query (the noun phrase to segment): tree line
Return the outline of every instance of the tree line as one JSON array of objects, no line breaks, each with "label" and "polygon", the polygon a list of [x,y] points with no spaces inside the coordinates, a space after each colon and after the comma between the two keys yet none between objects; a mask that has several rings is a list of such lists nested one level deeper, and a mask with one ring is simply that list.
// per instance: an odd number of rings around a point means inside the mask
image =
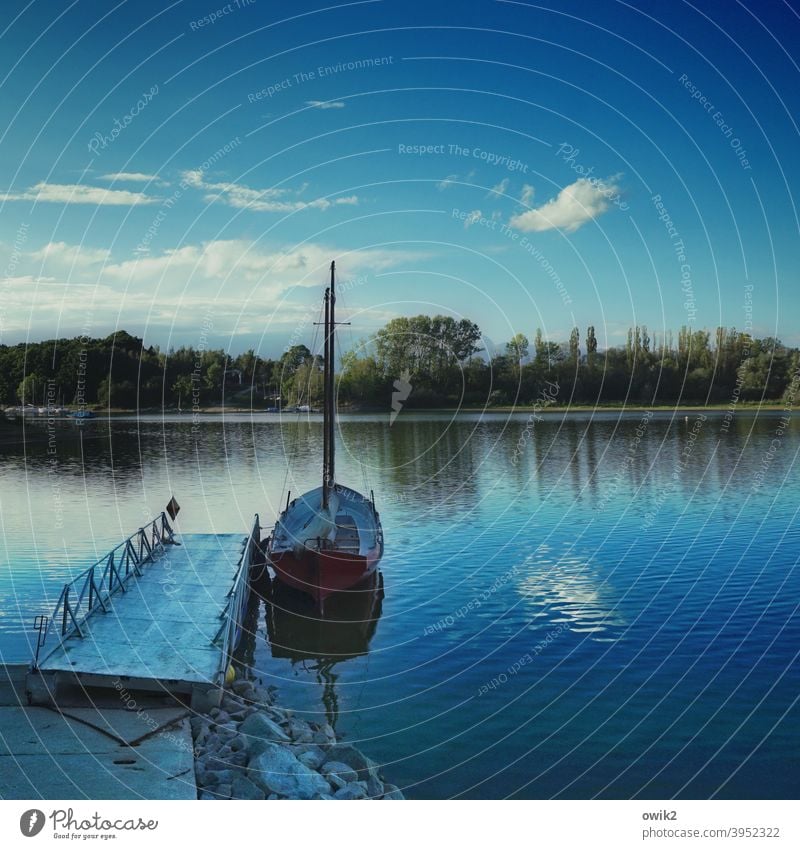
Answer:
[{"label": "tree line", "polygon": [[[485,351],[479,326],[470,320],[421,315],[393,319],[373,336],[342,354],[337,370],[338,403],[368,409],[388,409],[398,385],[406,388],[403,407],[533,405],[547,387],[559,386],[554,403],[595,404],[627,402],[659,404],[778,400],[796,389],[800,352],[771,337],[759,339],[735,329],[695,330],[684,326],[677,334],[651,335],[645,326],[630,328],[625,344],[599,351],[594,327],[573,329],[568,340],[552,341],[536,330],[532,344],[522,332],[510,339],[501,351]],[[235,357],[220,349],[179,348],[163,351],[122,330],[103,338],[50,340],[0,348],[0,401],[5,407],[20,404],[110,407],[124,409],[212,407],[222,403],[266,407],[322,403],[324,359],[303,345],[292,345],[277,359],[262,359],[251,349]]]}]

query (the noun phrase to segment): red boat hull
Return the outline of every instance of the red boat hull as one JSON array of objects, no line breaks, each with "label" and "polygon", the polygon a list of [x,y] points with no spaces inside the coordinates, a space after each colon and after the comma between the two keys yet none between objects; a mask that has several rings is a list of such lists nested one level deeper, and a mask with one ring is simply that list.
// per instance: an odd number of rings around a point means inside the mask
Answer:
[{"label": "red boat hull", "polygon": [[365,555],[354,554],[338,551],[318,551],[306,548],[299,558],[292,550],[273,553],[270,559],[278,580],[287,585],[308,594],[320,605],[332,593],[345,591],[357,586],[374,572],[380,558],[380,549],[376,547]]}]

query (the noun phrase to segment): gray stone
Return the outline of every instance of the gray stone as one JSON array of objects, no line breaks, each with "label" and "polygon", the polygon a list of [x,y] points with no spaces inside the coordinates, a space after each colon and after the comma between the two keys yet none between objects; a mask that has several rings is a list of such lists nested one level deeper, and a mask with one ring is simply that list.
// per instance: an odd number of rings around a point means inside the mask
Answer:
[{"label": "gray stone", "polygon": [[288,708],[273,706],[267,707],[268,712],[279,717],[278,721],[282,722],[286,722],[294,716],[294,711]]},{"label": "gray stone", "polygon": [[222,709],[227,712],[229,716],[235,712],[241,710],[243,706],[241,700],[235,697],[231,693],[226,693],[222,701]]},{"label": "gray stone", "polygon": [[267,794],[275,793],[294,799],[311,799],[314,795],[328,792],[329,784],[321,775],[310,769],[296,758],[289,749],[273,743],[266,743],[266,748],[255,759],[251,759],[248,770],[248,778]]},{"label": "gray stone", "polygon": [[216,800],[220,797],[215,796],[214,794],[207,791],[202,791],[199,796],[199,800],[207,801],[212,800]]},{"label": "gray stone", "polygon": [[331,741],[322,731],[318,731],[313,734],[312,738],[312,742],[319,746],[326,747],[331,745]]},{"label": "gray stone", "polygon": [[359,780],[366,781],[372,771],[377,778],[377,765],[352,745],[346,744],[338,744],[328,749],[326,762],[337,762],[345,764],[357,772]]},{"label": "gray stone", "polygon": [[230,762],[230,756],[233,754],[229,751],[221,750],[215,753],[210,753],[203,758],[203,763],[207,769],[217,770],[227,768]]},{"label": "gray stone", "polygon": [[264,687],[255,687],[255,694],[256,698],[260,704],[267,705],[271,704],[273,700],[273,695],[271,691]]},{"label": "gray stone", "polygon": [[[211,787],[218,783],[217,776],[215,772],[206,769],[202,769],[201,773],[196,771],[196,775],[198,779],[198,783],[202,783],[203,787]],[[200,776],[202,776],[202,780],[200,780]]]},{"label": "gray stone", "polygon": [[312,742],[313,736],[312,730],[306,722],[296,718],[292,718],[288,724],[288,730],[293,740],[297,743],[308,743]]},{"label": "gray stone", "polygon": [[385,800],[404,800],[405,798],[402,792],[394,785],[388,783],[384,785],[384,794],[382,798]]},{"label": "gray stone", "polygon": [[248,753],[245,751],[234,752],[230,757],[229,762],[231,768],[238,767],[236,768],[246,767],[248,760]]},{"label": "gray stone", "polygon": [[319,745],[305,745],[297,747],[296,754],[299,760],[311,769],[318,769],[326,759],[327,754]]},{"label": "gray stone", "polygon": [[208,776],[212,785],[227,784],[232,784],[237,774],[236,772],[230,769],[214,769],[208,771]]},{"label": "gray stone", "polygon": [[214,791],[219,797],[228,799],[231,798],[232,790],[232,785],[227,783],[223,784],[220,784],[216,787],[215,787]]},{"label": "gray stone", "polygon": [[367,798],[367,790],[365,784],[362,782],[355,782],[349,784],[342,788],[336,791],[333,798],[341,800],[358,800]]},{"label": "gray stone", "polygon": [[231,751],[236,752],[243,751],[246,747],[246,740],[239,734],[230,741],[230,747]]},{"label": "gray stone", "polygon": [[336,790],[340,789],[349,783],[358,781],[358,775],[356,771],[349,766],[343,763],[334,761],[327,761],[324,765],[321,771]]},{"label": "gray stone", "polygon": [[372,798],[379,798],[383,796],[385,792],[385,786],[378,776],[376,772],[370,771],[366,781],[368,795]]},{"label": "gray stone", "polygon": [[231,793],[232,798],[247,800],[265,800],[265,793],[245,776],[238,776],[233,783]]},{"label": "gray stone", "polygon": [[255,713],[246,719],[239,728],[239,733],[244,735],[247,747],[250,748],[253,739],[259,739],[276,741],[288,743],[290,740],[289,736],[283,732],[279,726],[263,713]]},{"label": "gray stone", "polygon": [[267,798],[267,800],[278,800],[280,797],[276,794],[270,794]]},{"label": "gray stone", "polygon": [[237,695],[244,698],[250,698],[250,696],[255,690],[254,686],[251,682],[241,678],[240,680],[234,681],[230,689]]}]

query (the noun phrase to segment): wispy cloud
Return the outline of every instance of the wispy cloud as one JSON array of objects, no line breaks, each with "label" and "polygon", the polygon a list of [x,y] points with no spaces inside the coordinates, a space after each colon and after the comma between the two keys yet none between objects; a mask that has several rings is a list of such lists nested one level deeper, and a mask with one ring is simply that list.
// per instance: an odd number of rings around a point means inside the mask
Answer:
[{"label": "wispy cloud", "polygon": [[129,206],[158,203],[161,199],[141,193],[76,184],[54,184],[41,182],[20,193],[0,193],[0,200],[11,201],[30,201],[69,204],[85,204],[111,206]]},{"label": "wispy cloud", "polygon": [[510,226],[523,231],[536,232],[554,229],[561,229],[567,232],[573,232],[586,222],[594,219],[609,209],[610,199],[619,193],[615,178],[604,181],[581,178],[574,183],[561,190],[558,195],[539,207],[511,217]]},{"label": "wispy cloud", "polygon": [[529,205],[533,199],[535,190],[533,186],[529,184],[524,184],[521,192],[520,199],[520,203],[527,206]]},{"label": "wispy cloud", "polygon": [[440,191],[442,191],[446,189],[459,179],[458,174],[451,174],[436,184],[436,188]]},{"label": "wispy cloud", "polygon": [[223,182],[209,182],[205,180],[204,172],[200,170],[184,171],[183,177],[187,184],[206,193],[205,198],[207,202],[221,202],[235,208],[257,211],[283,213],[312,208],[323,210],[339,205],[357,205],[359,198],[353,195],[331,199],[319,198],[308,201],[297,198],[299,192],[284,188],[254,189],[242,184]]},{"label": "wispy cloud", "polygon": [[507,191],[510,184],[510,178],[503,178],[499,183],[492,187],[487,195],[487,198],[493,194],[498,195],[504,195]]},{"label": "wispy cloud", "polygon": [[310,107],[322,109],[338,109],[345,108],[346,103],[339,101],[328,101],[310,100],[306,101],[306,105]]},{"label": "wispy cloud", "polygon": [[125,182],[148,182],[155,181],[159,179],[157,175],[148,174],[139,172],[119,172],[102,175],[99,179],[110,181]]},{"label": "wispy cloud", "polygon": [[475,209],[470,212],[467,216],[464,221],[464,228],[467,229],[471,226],[481,220],[482,215],[481,210]]},{"label": "wispy cloud", "polygon": [[27,254],[30,259],[43,264],[51,264],[76,267],[86,267],[109,261],[110,256],[110,250],[93,248],[78,245],[70,245],[64,242],[59,242],[51,242],[38,249]]}]

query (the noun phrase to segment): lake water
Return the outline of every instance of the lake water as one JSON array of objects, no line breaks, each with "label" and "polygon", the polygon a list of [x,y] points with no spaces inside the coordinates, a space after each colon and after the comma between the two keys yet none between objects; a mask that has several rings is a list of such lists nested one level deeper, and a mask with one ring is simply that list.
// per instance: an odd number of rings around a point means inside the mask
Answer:
[{"label": "lake water", "polygon": [[[722,417],[658,413],[549,414],[534,422],[525,414],[425,415],[402,412],[390,428],[386,416],[345,416],[340,423],[338,480],[374,490],[387,538],[380,578],[366,591],[330,604],[324,623],[296,597],[273,594],[251,610],[253,636],[242,648],[259,677],[278,688],[280,701],[314,719],[332,718],[338,731],[384,765],[385,773],[411,797],[624,798],[797,798],[800,788],[797,737],[800,684],[800,544],[797,422],[782,426],[780,413],[740,414],[727,431]],[[33,617],[52,608],[65,576],[84,567],[161,509],[173,493],[181,504],[179,531],[247,533],[255,511],[270,526],[289,488],[296,494],[318,483],[321,423],[316,419],[258,415],[202,418],[194,429],[189,417],[122,419],[62,425],[52,454],[45,439],[24,449],[4,446],[0,455],[0,521],[2,525],[0,652],[5,663],[29,659]]]}]

